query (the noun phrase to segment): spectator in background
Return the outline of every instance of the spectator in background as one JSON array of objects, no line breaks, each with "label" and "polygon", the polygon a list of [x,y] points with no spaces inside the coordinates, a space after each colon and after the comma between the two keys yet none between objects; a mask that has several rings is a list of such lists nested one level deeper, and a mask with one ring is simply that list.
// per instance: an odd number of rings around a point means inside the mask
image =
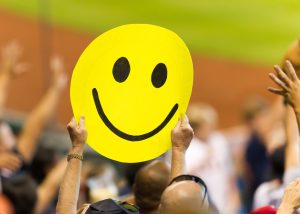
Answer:
[{"label": "spectator in background", "polygon": [[[286,179],[290,179],[294,174],[292,170],[295,167],[298,172],[299,168],[299,139],[298,139],[300,131],[300,81],[297,76],[296,72],[292,65],[290,61],[286,61],[285,66],[286,75],[283,71],[279,66],[274,66],[277,76],[272,73],[270,74],[270,78],[281,88],[277,89],[272,87],[268,88],[270,92],[280,95],[284,97],[286,103],[288,103],[293,109],[296,116],[296,120],[298,125],[298,134],[295,138],[295,132],[292,123],[291,118],[290,118],[292,114],[291,110],[288,110],[291,115],[287,118],[286,127],[286,131],[287,145],[286,152],[291,156],[286,159],[286,175]],[[279,213],[292,213],[300,204],[296,204],[295,201],[286,196],[290,194],[284,194],[283,201],[279,209]],[[299,180],[291,184],[291,186],[286,189],[286,193],[292,193],[299,197],[299,193],[295,192],[291,187],[298,189],[299,184]]]},{"label": "spectator in background", "polygon": [[[56,194],[60,180],[63,175],[63,169],[66,162],[60,162],[48,175],[38,187],[32,177],[28,176],[28,172],[30,168],[32,160],[35,155],[39,135],[55,111],[55,108],[59,100],[60,95],[66,84],[66,76],[64,72],[62,61],[57,57],[52,59],[50,65],[53,72],[53,79],[49,88],[39,103],[29,115],[18,138],[12,138],[12,135],[2,135],[0,145],[0,165],[3,193],[13,204],[15,214],[38,213],[42,213],[53,199]],[[3,110],[8,86],[12,76],[20,71],[20,65],[19,61],[21,53],[19,46],[14,43],[9,45],[4,50],[2,58],[2,69],[0,75],[0,105],[0,109]]]},{"label": "spectator in background", "polygon": [[272,153],[274,149],[284,142],[284,133],[282,129],[282,118],[284,111],[282,104],[282,99],[277,99],[271,106],[262,98],[258,96],[253,96],[245,102],[242,113],[245,123],[239,126],[236,126],[228,129],[223,132],[230,143],[232,150],[235,167],[239,182],[239,188],[242,196],[243,208],[248,213],[252,207],[252,202],[255,190],[262,182],[266,181],[270,167],[270,163],[268,157],[268,153]]},{"label": "spectator in background", "polygon": [[236,213],[239,207],[239,198],[236,185],[236,180],[234,174],[233,164],[230,150],[229,149],[229,145],[226,139],[221,133],[216,130],[218,118],[216,111],[210,106],[206,104],[193,104],[188,109],[187,113],[194,131],[195,135],[186,153],[187,171],[189,173],[201,177],[206,182],[210,192],[211,199],[219,210],[223,210],[224,213]]},{"label": "spectator in background", "polygon": [[[257,189],[255,198],[254,203],[254,208],[256,208],[267,204],[271,204],[278,207],[284,190],[285,186],[297,177],[300,177],[299,169],[300,165],[299,160],[299,133],[297,129],[297,125],[294,112],[292,108],[286,105],[285,116],[285,134],[286,138],[285,157],[285,161],[282,160],[282,167],[284,164],[284,173],[282,172],[278,177],[278,178],[271,181],[263,184]],[[284,60],[289,60],[293,66],[297,75],[299,75],[300,69],[300,38],[292,43],[284,57]],[[285,62],[283,62],[281,66],[282,70],[289,74],[290,72],[288,67]],[[281,148],[277,149],[277,154],[283,153],[284,152]],[[276,157],[282,156],[283,159],[283,155],[278,155]],[[272,157],[271,160],[275,160]],[[275,67],[278,69],[278,66]]]},{"label": "spectator in background", "polygon": [[247,101],[244,107],[244,118],[249,128],[250,132],[249,138],[246,143],[245,154],[245,164],[246,170],[244,171],[247,189],[246,191],[245,200],[248,202],[246,206],[249,211],[252,206],[252,201],[256,188],[262,183],[267,180],[267,175],[269,168],[269,163],[267,147],[267,135],[269,134],[271,127],[265,125],[269,122],[269,116],[270,108],[267,102],[259,97],[255,97]]},{"label": "spectator in background", "polygon": [[[233,144],[233,148],[235,148],[234,157],[238,173],[241,180],[241,190],[243,194],[243,200],[247,210],[249,211],[252,205],[252,199],[256,188],[268,178],[268,173],[270,170],[270,165],[269,154],[273,154],[275,149],[284,143],[284,137],[282,123],[282,118],[284,113],[284,109],[282,103],[282,99],[278,98],[271,106],[262,98],[257,96],[248,99],[243,108],[243,116],[247,126],[243,126],[243,125],[227,129],[225,133],[231,144]],[[286,60],[290,60],[298,74],[300,71],[300,40],[298,39],[292,43],[284,57],[283,62]],[[247,182],[244,185],[243,180]],[[245,153],[246,159],[243,158]],[[284,70],[284,67],[282,62],[282,67]]]},{"label": "spectator in background", "polygon": [[292,107],[286,106],[285,120],[286,146],[277,148],[270,156],[271,168],[272,173],[274,176],[273,180],[266,182],[262,183],[257,189],[255,193],[253,208],[255,209],[263,206],[270,205],[277,207],[279,206],[284,192],[284,188],[290,183],[298,177],[300,177],[300,169],[299,138],[299,133],[297,129],[297,125],[294,113]]}]

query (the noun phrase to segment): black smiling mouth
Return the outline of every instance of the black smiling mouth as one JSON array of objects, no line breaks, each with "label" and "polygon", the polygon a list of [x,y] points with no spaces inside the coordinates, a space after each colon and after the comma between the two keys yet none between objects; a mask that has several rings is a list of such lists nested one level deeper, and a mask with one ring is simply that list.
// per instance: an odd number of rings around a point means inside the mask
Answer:
[{"label": "black smiling mouth", "polygon": [[139,141],[144,140],[153,136],[162,130],[168,123],[172,118],[176,112],[178,108],[178,104],[176,103],[171,110],[164,120],[161,124],[151,131],[147,133],[139,135],[131,135],[124,132],[115,127],[109,120],[103,110],[101,103],[99,99],[98,92],[96,88],[92,88],[92,93],[94,101],[98,114],[106,126],[115,134],[120,137],[129,141]]}]

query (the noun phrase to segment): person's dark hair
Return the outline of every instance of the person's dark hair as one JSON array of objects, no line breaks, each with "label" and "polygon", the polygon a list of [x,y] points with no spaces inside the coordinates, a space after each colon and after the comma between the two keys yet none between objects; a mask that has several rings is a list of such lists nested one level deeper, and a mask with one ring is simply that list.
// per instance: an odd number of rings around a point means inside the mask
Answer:
[{"label": "person's dark hair", "polygon": [[130,163],[120,164],[121,170],[123,170],[124,177],[125,177],[128,182],[129,186],[132,187],[135,181],[136,175],[136,174],[140,169],[149,163],[150,162],[141,162],[137,163]]},{"label": "person's dark hair", "polygon": [[270,176],[271,174],[271,179],[278,179],[282,180],[284,172],[285,156],[285,146],[280,146],[282,147],[279,147],[272,152],[269,158],[271,167],[271,171]]},{"label": "person's dark hair", "polygon": [[137,172],[135,179],[134,188],[133,187],[136,204],[140,207],[141,211],[151,211],[157,209],[159,205],[162,194],[169,182],[170,170],[168,166],[165,162],[161,161],[153,161],[145,166]]},{"label": "person's dark hair", "polygon": [[53,167],[56,161],[56,153],[54,149],[45,147],[40,145],[33,160],[31,164],[30,171],[30,173],[32,176],[36,181],[39,184],[43,181],[46,176],[51,168]]},{"label": "person's dark hair", "polygon": [[3,190],[3,194],[10,200],[13,205],[15,210],[15,214],[32,214],[37,200],[37,186],[36,182],[32,179],[32,177],[27,174],[22,174],[14,176],[13,176],[9,178],[4,178],[2,181]]}]

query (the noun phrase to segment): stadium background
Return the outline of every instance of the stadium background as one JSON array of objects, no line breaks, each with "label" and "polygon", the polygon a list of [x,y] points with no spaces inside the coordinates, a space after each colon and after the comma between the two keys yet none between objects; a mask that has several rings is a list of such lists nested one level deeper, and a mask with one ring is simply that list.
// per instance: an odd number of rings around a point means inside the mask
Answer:
[{"label": "stadium background", "polygon": [[[195,79],[191,102],[207,102],[216,108],[219,113],[221,127],[224,128],[241,123],[240,113],[243,102],[251,95],[259,94],[271,100],[275,97],[266,91],[266,87],[271,84],[266,73],[272,71],[272,64],[281,62],[281,58],[290,43],[300,36],[299,22],[300,18],[300,3],[296,0],[275,1],[271,0],[254,0],[250,2],[235,0],[227,1],[205,0],[156,0],[150,1],[94,0],[0,0],[0,47],[13,39],[19,41],[24,50],[24,59],[31,64],[30,72],[15,79],[10,86],[7,108],[14,115],[27,113],[34,107],[47,87],[50,76],[48,66],[49,56],[55,53],[62,55],[65,61],[70,76],[77,60],[84,48],[97,36],[102,32],[119,25],[130,23],[146,23],[159,25],[171,29],[181,36],[187,43],[193,56],[195,71]],[[60,103],[56,120],[63,126],[68,122],[72,115],[68,89]]]}]

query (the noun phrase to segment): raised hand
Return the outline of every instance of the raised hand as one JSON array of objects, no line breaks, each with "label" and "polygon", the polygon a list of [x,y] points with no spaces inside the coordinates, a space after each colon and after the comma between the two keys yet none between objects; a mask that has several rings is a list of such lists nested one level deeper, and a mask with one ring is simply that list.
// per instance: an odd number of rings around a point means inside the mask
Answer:
[{"label": "raised hand", "polygon": [[181,151],[186,151],[189,146],[192,139],[194,135],[193,129],[191,127],[188,120],[188,118],[185,114],[184,120],[181,119],[181,117],[178,121],[171,134],[172,144],[173,149],[177,149]]},{"label": "raised hand", "polygon": [[53,75],[52,86],[58,89],[64,89],[66,85],[67,81],[67,76],[65,72],[64,64],[62,58],[56,55],[57,56],[53,56],[50,61],[50,68],[53,72]]},{"label": "raised hand", "polygon": [[17,171],[20,167],[22,162],[21,161],[20,157],[18,155],[8,152],[2,152],[0,155],[0,169],[7,169],[13,171],[13,172]]},{"label": "raised hand", "polygon": [[300,111],[300,82],[292,65],[290,61],[286,61],[285,63],[287,68],[286,70],[287,74],[283,72],[281,68],[277,65],[273,66],[277,74],[277,77],[275,74],[271,73],[269,75],[272,80],[280,87],[279,89],[271,87],[268,88],[269,91],[276,94],[283,96],[288,103],[295,109],[299,109]]},{"label": "raised hand", "polygon": [[1,58],[1,66],[2,72],[3,72],[10,75],[11,76],[15,76],[25,72],[26,71],[27,71],[29,65],[27,63],[21,62],[20,63],[20,59],[22,55],[22,50],[20,46],[16,41],[13,41],[8,44],[2,49]]},{"label": "raised hand", "polygon": [[86,144],[87,132],[85,126],[85,119],[84,117],[80,117],[79,123],[77,125],[75,118],[72,119],[67,126],[68,131],[72,142],[72,148],[76,148],[80,149],[80,150],[84,148],[85,142]]}]

